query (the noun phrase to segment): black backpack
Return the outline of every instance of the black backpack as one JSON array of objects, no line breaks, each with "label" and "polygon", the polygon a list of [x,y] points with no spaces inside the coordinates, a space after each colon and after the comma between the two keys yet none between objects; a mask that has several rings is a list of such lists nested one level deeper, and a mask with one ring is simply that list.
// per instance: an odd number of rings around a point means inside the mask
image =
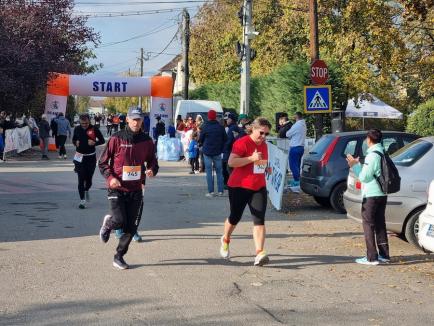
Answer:
[{"label": "black backpack", "polygon": [[395,165],[389,156],[378,151],[373,151],[380,156],[381,160],[381,171],[380,176],[376,176],[375,178],[379,184],[381,189],[386,195],[398,192],[400,189],[401,179],[398,171]]}]

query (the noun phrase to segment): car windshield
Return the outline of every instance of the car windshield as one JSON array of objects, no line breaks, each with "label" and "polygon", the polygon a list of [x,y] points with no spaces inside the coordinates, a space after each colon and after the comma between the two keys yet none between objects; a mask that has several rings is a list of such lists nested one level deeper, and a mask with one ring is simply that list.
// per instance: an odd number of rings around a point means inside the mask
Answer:
[{"label": "car windshield", "polygon": [[395,165],[402,166],[411,166],[427,153],[433,146],[433,144],[429,142],[419,139],[405,146],[390,156],[395,164]]},{"label": "car windshield", "polygon": [[328,136],[323,136],[313,147],[309,153],[310,154],[323,154],[326,150],[334,138],[334,136],[326,135]]}]

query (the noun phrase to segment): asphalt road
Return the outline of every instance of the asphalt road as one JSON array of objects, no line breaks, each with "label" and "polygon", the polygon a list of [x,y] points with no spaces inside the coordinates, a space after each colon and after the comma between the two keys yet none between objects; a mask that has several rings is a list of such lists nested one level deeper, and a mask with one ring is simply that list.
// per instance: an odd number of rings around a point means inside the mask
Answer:
[{"label": "asphalt road", "polygon": [[59,160],[52,154],[51,161],[7,162],[0,167],[0,325],[308,325],[432,325],[434,318],[434,256],[424,254],[398,238],[391,236],[391,252],[394,257],[392,264],[377,266],[361,266],[353,263],[353,259],[364,254],[364,244],[361,226],[317,205],[303,195],[287,194],[290,213],[285,214],[269,209],[267,216],[267,238],[266,247],[271,259],[270,265],[261,268],[253,266],[254,252],[250,217],[246,212],[231,243],[231,261],[219,259],[219,239],[222,233],[223,222],[228,213],[228,197],[209,199],[205,197],[205,175],[189,175],[187,166],[182,163],[163,163],[159,176],[148,182],[145,197],[145,207],[140,228],[145,243],[132,243],[125,258],[132,268],[125,271],[115,270],[111,264],[117,240],[112,237],[107,244],[100,243],[98,235],[101,220],[108,207],[102,177],[96,172],[89,208],[79,211],[75,177],[70,160]]}]

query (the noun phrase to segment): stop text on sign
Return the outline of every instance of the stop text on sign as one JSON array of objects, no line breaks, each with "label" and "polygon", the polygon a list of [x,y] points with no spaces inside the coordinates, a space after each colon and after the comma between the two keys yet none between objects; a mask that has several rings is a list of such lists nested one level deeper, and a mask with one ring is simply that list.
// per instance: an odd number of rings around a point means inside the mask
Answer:
[{"label": "stop text on sign", "polygon": [[328,68],[312,67],[312,75],[315,79],[317,77],[321,78],[324,78],[328,76]]},{"label": "stop text on sign", "polygon": [[321,60],[316,60],[312,63],[311,68],[311,80],[313,84],[317,84],[321,85],[326,83],[328,79],[328,70],[327,66],[325,62]]}]

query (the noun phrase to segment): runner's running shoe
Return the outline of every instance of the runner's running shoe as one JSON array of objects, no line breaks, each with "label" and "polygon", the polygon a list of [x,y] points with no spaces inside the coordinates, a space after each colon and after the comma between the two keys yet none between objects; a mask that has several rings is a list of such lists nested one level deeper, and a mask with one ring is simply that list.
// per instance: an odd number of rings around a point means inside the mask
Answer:
[{"label": "runner's running shoe", "polygon": [[141,236],[136,232],[136,233],[133,237],[133,241],[136,242],[142,242],[143,240]]},{"label": "runner's running shoe", "polygon": [[129,266],[125,261],[123,258],[124,257],[119,257],[115,256],[113,262],[113,266],[118,269],[123,270],[128,269],[129,267]]},{"label": "runner's running shoe", "polygon": [[209,198],[214,197],[214,192],[210,192],[212,193],[206,193],[205,196]]},{"label": "runner's running shoe", "polygon": [[374,261],[368,261],[367,257],[361,257],[363,258],[359,258],[355,260],[356,263],[366,265],[378,265],[379,263],[379,261],[378,260]]},{"label": "runner's running shoe", "polygon": [[265,251],[264,250],[262,251],[256,255],[254,263],[254,266],[262,266],[269,263],[269,258]]},{"label": "runner's running shoe", "polygon": [[226,243],[224,240],[224,234],[221,238],[221,241],[220,254],[222,258],[227,259],[230,257],[229,247],[229,243]]},{"label": "runner's running shoe", "polygon": [[79,207],[81,209],[85,209],[85,207],[86,201],[84,200],[80,200]]},{"label": "runner's running shoe", "polygon": [[111,215],[105,215],[102,226],[100,230],[100,238],[102,242],[107,243],[109,239],[111,230],[108,226],[107,224],[111,217]]},{"label": "runner's running shoe", "polygon": [[116,229],[115,232],[115,237],[116,239],[120,239],[124,233],[122,229]]},{"label": "runner's running shoe", "polygon": [[378,257],[378,261],[381,263],[388,263],[390,262],[390,258],[386,258],[380,255]]}]

